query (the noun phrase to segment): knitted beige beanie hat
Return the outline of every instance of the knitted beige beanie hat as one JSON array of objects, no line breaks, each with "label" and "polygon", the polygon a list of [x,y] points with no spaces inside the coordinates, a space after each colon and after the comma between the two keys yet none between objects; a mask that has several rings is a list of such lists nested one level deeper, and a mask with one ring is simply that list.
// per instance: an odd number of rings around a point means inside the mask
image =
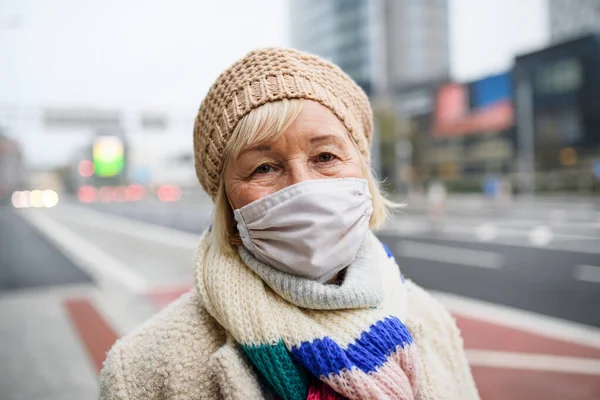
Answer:
[{"label": "knitted beige beanie hat", "polygon": [[266,103],[287,99],[306,99],[316,101],[329,108],[342,122],[362,153],[368,158],[373,129],[372,112],[367,96],[353,80],[338,67],[316,56],[290,49],[276,48],[254,50],[232,65],[219,76],[200,105],[194,128],[194,145],[196,174],[203,188],[214,200],[218,190],[225,162],[224,151],[238,122],[252,110]]}]

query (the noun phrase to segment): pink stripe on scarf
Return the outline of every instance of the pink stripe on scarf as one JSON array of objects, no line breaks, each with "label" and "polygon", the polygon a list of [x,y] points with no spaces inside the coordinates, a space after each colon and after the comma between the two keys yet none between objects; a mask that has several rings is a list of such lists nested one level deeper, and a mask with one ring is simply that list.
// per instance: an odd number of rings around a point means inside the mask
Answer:
[{"label": "pink stripe on scarf", "polygon": [[345,370],[338,374],[332,374],[327,377],[321,379],[337,392],[352,400],[369,400],[382,399],[414,400],[416,395],[416,378],[417,374],[413,344],[403,349],[399,345],[385,363],[374,372],[367,374],[356,368]]}]

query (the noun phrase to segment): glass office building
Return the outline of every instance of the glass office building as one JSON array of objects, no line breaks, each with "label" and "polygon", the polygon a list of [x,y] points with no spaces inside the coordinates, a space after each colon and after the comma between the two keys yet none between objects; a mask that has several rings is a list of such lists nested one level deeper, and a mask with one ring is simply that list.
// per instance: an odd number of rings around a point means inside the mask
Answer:
[{"label": "glass office building", "polygon": [[556,43],[582,36],[595,31],[600,31],[600,1],[596,0],[548,0],[548,21],[550,37],[552,43]]},{"label": "glass office building", "polygon": [[317,54],[336,63],[361,85],[369,95],[390,94],[396,89],[449,76],[448,10],[447,0],[405,0],[401,1],[387,0],[291,0],[290,5],[291,34],[292,44],[295,48]]}]

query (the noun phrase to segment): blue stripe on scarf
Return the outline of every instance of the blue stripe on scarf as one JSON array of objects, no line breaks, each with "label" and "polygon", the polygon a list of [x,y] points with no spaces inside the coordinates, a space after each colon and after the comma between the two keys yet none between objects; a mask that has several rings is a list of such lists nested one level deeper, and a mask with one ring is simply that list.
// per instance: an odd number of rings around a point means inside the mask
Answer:
[{"label": "blue stripe on scarf", "polygon": [[413,342],[411,334],[402,322],[397,317],[389,317],[372,325],[368,331],[362,333],[360,337],[345,350],[330,338],[326,337],[309,342],[304,342],[299,346],[292,348],[291,352],[296,360],[317,377],[336,374],[345,369],[357,368],[366,373],[374,371],[380,366],[384,364],[399,345],[403,348]]},{"label": "blue stripe on scarf", "polygon": [[394,257],[393,253],[390,250],[386,245],[382,243],[382,245],[388,257],[388,258],[393,259]]}]

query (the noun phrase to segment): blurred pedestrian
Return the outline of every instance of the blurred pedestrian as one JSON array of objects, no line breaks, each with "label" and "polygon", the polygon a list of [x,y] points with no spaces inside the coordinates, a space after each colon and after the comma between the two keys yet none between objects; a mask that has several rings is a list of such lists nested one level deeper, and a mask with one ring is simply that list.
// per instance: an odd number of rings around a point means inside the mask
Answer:
[{"label": "blurred pedestrian", "polygon": [[429,184],[427,193],[428,215],[432,231],[438,232],[442,231],[446,212],[447,191],[444,184],[438,181],[434,181]]},{"label": "blurred pedestrian", "polygon": [[384,198],[370,170],[369,150],[373,131],[371,104],[360,88],[337,67],[317,57],[288,49],[265,49],[253,51],[224,72],[213,85],[200,107],[194,130],[196,169],[200,183],[216,204],[212,228],[203,234],[195,256],[195,288],[117,343],[110,352],[102,373],[101,399],[441,399],[478,399],[477,393],[454,320],[442,306],[417,285],[403,278],[392,256],[370,230],[383,224],[392,203]]}]

